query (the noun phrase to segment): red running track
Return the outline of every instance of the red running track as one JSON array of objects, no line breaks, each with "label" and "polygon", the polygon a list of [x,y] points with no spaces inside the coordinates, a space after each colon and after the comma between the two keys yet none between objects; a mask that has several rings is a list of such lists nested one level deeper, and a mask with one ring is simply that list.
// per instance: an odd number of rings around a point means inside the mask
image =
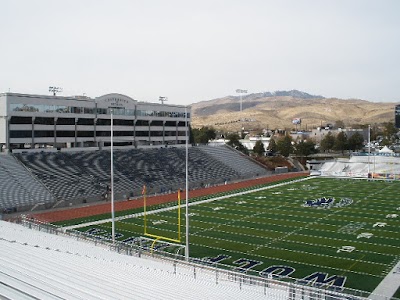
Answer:
[{"label": "red running track", "polygon": [[[54,222],[86,217],[102,214],[111,213],[111,206],[109,201],[105,203],[89,205],[84,207],[74,208],[69,208],[53,211],[44,212],[36,214],[30,214],[31,217],[43,222]],[[297,173],[288,173],[276,175],[268,177],[259,178],[240,182],[194,190],[189,190],[189,198],[193,198],[201,196],[243,188],[279,181],[287,179],[295,178],[309,175],[309,172],[299,172]],[[139,198],[139,199],[127,201],[116,201],[114,204],[115,211],[121,211],[143,207],[143,199]],[[148,196],[146,200],[147,205],[152,205],[170,202],[177,200],[177,193],[173,193],[171,194],[152,196]],[[185,199],[185,193],[182,193],[182,199]]]}]

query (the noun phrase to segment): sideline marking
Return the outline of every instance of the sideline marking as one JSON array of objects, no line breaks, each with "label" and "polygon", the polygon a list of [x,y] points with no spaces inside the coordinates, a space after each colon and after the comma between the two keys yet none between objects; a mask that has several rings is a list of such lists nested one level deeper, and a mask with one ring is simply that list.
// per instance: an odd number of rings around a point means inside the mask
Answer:
[{"label": "sideline marking", "polygon": [[400,261],[399,261],[379,284],[370,295],[368,298],[369,299],[375,300],[390,299],[395,293],[400,286]]}]

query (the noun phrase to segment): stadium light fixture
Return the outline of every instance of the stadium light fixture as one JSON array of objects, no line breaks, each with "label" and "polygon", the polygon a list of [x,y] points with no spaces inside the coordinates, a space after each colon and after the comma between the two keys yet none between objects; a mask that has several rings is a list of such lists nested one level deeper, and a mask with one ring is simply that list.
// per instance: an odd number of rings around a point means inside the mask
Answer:
[{"label": "stadium light fixture", "polygon": [[163,106],[164,102],[168,101],[168,97],[159,96],[159,100]]},{"label": "stadium light fixture", "polygon": [[237,89],[236,90],[236,94],[237,92],[240,96],[240,112],[242,112],[242,94],[247,94],[247,90]]}]

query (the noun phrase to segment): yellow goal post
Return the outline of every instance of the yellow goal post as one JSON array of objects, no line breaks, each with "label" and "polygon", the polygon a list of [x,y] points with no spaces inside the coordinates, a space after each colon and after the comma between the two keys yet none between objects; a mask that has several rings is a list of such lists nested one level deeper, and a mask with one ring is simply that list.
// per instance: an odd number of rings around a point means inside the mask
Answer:
[{"label": "yellow goal post", "polygon": [[152,248],[157,241],[162,240],[174,243],[181,243],[181,191],[179,188],[177,195],[178,200],[177,211],[177,238],[173,238],[154,234],[148,232],[147,217],[148,214],[147,209],[147,188],[144,184],[142,192],[144,204],[143,206],[144,208],[143,217],[144,215],[144,235],[155,239]]}]

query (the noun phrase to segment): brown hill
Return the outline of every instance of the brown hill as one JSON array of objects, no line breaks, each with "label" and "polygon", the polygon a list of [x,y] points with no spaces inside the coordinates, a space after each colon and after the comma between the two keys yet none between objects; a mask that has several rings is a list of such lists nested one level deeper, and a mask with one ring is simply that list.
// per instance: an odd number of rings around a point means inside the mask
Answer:
[{"label": "brown hill", "polygon": [[339,120],[343,121],[346,126],[350,126],[354,124],[377,124],[385,122],[394,122],[394,108],[397,103],[381,103],[371,102],[363,100],[351,99],[346,100],[333,98],[324,98],[320,96],[313,98],[299,98],[291,96],[277,96],[273,95],[263,96],[263,94],[252,94],[242,98],[242,105],[243,109],[240,113],[240,102],[239,97],[230,96],[213,100],[199,102],[192,105],[192,127],[197,128],[204,126],[212,126],[219,130],[237,131],[244,127],[246,130],[267,128],[271,129],[284,128],[290,129],[295,127],[292,123],[293,118],[301,118],[302,124],[297,128],[307,129],[311,129],[328,123],[333,124]]}]

